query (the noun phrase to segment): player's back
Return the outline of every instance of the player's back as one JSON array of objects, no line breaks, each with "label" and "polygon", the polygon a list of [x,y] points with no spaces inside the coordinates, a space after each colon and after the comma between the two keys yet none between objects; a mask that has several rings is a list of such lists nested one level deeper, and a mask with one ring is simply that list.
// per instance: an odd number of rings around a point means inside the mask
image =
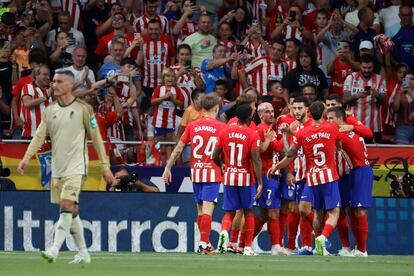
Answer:
[{"label": "player's back", "polygon": [[338,179],[337,168],[335,161],[336,143],[339,134],[338,127],[334,124],[326,122],[322,122],[319,126],[314,124],[300,130],[297,134],[298,145],[302,145],[306,160],[307,184],[311,186],[322,184],[334,181]]},{"label": "player's back", "polygon": [[[234,117],[230,119],[227,123],[227,125],[231,126],[231,125],[233,126],[238,124],[238,118],[236,117]],[[248,127],[253,130],[256,130],[256,126],[257,127],[255,123],[252,121],[251,121]]]},{"label": "player's back", "polygon": [[204,117],[192,122],[187,127],[180,139],[185,143],[191,142],[191,176],[193,182],[218,182],[222,180],[220,169],[216,165],[211,158],[220,133],[226,126],[224,123],[211,118]]},{"label": "player's back", "polygon": [[226,129],[221,134],[219,144],[223,151],[225,162],[225,167],[224,184],[234,186],[247,186],[254,183],[254,177],[251,154],[251,150],[254,149],[259,150],[260,144],[260,139],[255,131],[246,126],[237,124],[238,125],[228,125]]},{"label": "player's back", "polygon": [[352,167],[359,167],[369,165],[367,150],[365,144],[364,139],[354,132],[350,131],[351,132],[340,132],[339,136],[342,142],[342,146],[345,151],[348,155],[352,163]]}]

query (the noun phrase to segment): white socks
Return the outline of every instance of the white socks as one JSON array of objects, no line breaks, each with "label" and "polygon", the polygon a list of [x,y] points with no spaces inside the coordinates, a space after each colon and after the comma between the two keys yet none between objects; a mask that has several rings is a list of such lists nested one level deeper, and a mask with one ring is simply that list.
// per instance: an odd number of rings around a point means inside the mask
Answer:
[{"label": "white socks", "polygon": [[54,242],[52,247],[51,250],[58,252],[60,249],[62,245],[65,240],[70,228],[71,228],[72,220],[72,210],[70,209],[61,209],[59,220],[58,220],[55,232]]},{"label": "white socks", "polygon": [[83,225],[79,215],[76,215],[76,217],[73,217],[72,222],[70,229],[70,233],[71,233],[77,246],[80,253],[85,253],[87,252],[86,248],[86,244],[85,242]]}]

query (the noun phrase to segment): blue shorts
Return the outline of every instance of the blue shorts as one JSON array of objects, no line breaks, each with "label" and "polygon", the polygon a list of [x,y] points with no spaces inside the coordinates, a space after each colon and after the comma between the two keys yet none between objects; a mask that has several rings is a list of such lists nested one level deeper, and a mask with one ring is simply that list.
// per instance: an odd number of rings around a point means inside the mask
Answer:
[{"label": "blue shorts", "polygon": [[207,183],[193,183],[194,198],[196,203],[199,204],[203,202],[203,201],[212,202],[217,202],[218,194],[219,196],[220,183],[218,182],[209,182]]},{"label": "blue shorts", "polygon": [[347,174],[343,176],[338,180],[340,194],[341,200],[341,204],[342,208],[345,208],[350,206],[350,199],[351,189],[351,185],[350,178],[351,180],[350,174]]},{"label": "blue shorts", "polygon": [[154,135],[157,136],[162,136],[168,133],[172,133],[176,131],[175,130],[174,128],[159,128],[155,127],[154,130]]},{"label": "blue shorts", "polygon": [[252,208],[253,206],[254,198],[255,194],[253,193],[254,189],[252,186],[236,187],[238,186],[226,186],[225,184],[224,188],[223,197],[224,197],[223,208],[226,211],[233,211],[238,210],[244,208]]},{"label": "blue shorts", "polygon": [[367,166],[359,167],[352,169],[350,175],[351,179],[350,180],[351,184],[350,201],[350,207],[353,208],[362,207],[367,208],[372,207],[372,197],[373,179],[374,181],[372,168],[368,164]]},{"label": "blue shorts", "polygon": [[[280,197],[279,182],[277,178],[273,176],[269,179],[268,179],[266,174],[262,174],[263,184],[263,191],[261,196],[257,202],[259,206],[265,209],[280,209]],[[256,185],[255,185],[253,189],[253,190],[257,190]],[[252,195],[255,196],[256,192]]]},{"label": "blue shorts", "polygon": [[312,193],[313,199],[313,209],[317,209],[316,210],[324,208],[326,210],[328,210],[341,207],[341,201],[338,184],[338,181],[335,181],[324,184],[316,186],[309,187]]},{"label": "blue shorts", "polygon": [[305,185],[302,190],[301,195],[298,201],[309,202],[313,205],[313,195],[312,191],[309,186]]},{"label": "blue shorts", "polygon": [[286,179],[285,174],[282,174],[282,177],[280,182],[281,198],[292,201],[300,201],[302,193],[306,183],[306,179],[297,182],[293,185],[289,185],[286,183]]}]

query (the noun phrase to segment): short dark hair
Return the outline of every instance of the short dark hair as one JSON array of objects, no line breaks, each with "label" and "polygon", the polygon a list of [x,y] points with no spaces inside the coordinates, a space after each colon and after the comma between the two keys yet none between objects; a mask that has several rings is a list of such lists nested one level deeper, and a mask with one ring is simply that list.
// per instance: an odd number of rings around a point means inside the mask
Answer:
[{"label": "short dark hair", "polygon": [[276,43],[280,45],[283,45],[285,49],[286,45],[285,42],[281,39],[276,39],[272,41],[270,45],[272,45]]},{"label": "short dark hair", "polygon": [[310,105],[310,111],[311,115],[314,120],[320,120],[324,114],[325,106],[322,101],[316,101]]},{"label": "short dark hair", "polygon": [[33,63],[46,64],[50,61],[49,60],[47,56],[44,52],[44,51],[39,48],[33,48],[29,53],[29,64]]},{"label": "short dark hair", "polygon": [[277,83],[278,83],[282,85],[281,81],[277,80],[270,80],[269,82],[268,80],[267,87],[267,91],[270,91],[273,85]]},{"label": "short dark hair", "polygon": [[184,44],[180,44],[177,49],[177,53],[181,51],[182,49],[186,49],[189,50],[191,56],[191,48],[188,44],[182,43]]},{"label": "short dark hair", "polygon": [[227,91],[229,90],[229,86],[227,81],[223,79],[220,79],[216,81],[215,86],[215,87],[220,86],[224,86]]},{"label": "short dark hair", "polygon": [[317,15],[321,14],[327,16],[325,17],[329,18],[329,14],[327,10],[323,8],[321,9],[317,12]]},{"label": "short dark hair", "polygon": [[202,108],[208,111],[210,110],[221,103],[221,98],[215,93],[210,93],[202,97],[201,104]]},{"label": "short dark hair", "polygon": [[340,118],[345,121],[346,117],[346,112],[344,108],[337,106],[336,107],[332,107],[327,110],[327,113],[332,112],[334,112],[336,117],[339,118]]},{"label": "short dark hair", "polygon": [[361,8],[358,12],[357,15],[359,20],[361,21],[361,19],[367,16],[369,11],[371,10],[371,11],[373,10],[369,7],[363,7],[365,8]]},{"label": "short dark hair", "polygon": [[306,97],[302,96],[297,96],[296,98],[295,96],[293,103],[304,103],[305,107],[309,107],[309,101]]},{"label": "short dark hair", "polygon": [[193,90],[191,94],[191,99],[193,103],[197,98],[203,94],[205,93],[203,91],[203,93],[198,90],[198,89],[194,89],[196,90]]},{"label": "short dark hair", "polygon": [[334,100],[338,102],[338,103],[342,103],[341,97],[337,94],[333,93],[331,94],[329,94],[325,99],[325,103],[328,100]]},{"label": "short dark hair", "polygon": [[303,92],[304,88],[309,87],[313,88],[315,90],[315,94],[317,90],[317,86],[314,84],[310,82],[308,82],[303,85],[301,90],[302,90]]},{"label": "short dark hair", "polygon": [[251,118],[252,113],[252,109],[250,105],[248,104],[241,104],[243,105],[239,105],[236,109],[236,115],[239,120],[243,122],[247,122],[246,121]]},{"label": "short dark hair", "polygon": [[366,54],[362,56],[361,57],[361,63],[373,63],[374,61],[374,56],[370,54]]},{"label": "short dark hair", "polygon": [[74,76],[73,72],[69,71],[71,70],[63,69],[57,69],[59,70],[55,70],[55,74],[60,74],[65,75],[71,79],[73,81],[75,80],[75,76]]},{"label": "short dark hair", "polygon": [[125,66],[123,65],[129,64],[134,66],[138,66],[137,65],[134,59],[127,57],[128,58],[123,58],[120,62],[120,66]]},{"label": "short dark hair", "polygon": [[300,47],[301,45],[301,43],[298,39],[294,38],[290,38],[285,40],[285,44],[287,44],[287,42],[292,42],[297,46],[295,47]]},{"label": "short dark hair", "polygon": [[160,28],[162,26],[161,21],[157,19],[151,19],[148,21],[148,25],[151,24],[159,24]]}]

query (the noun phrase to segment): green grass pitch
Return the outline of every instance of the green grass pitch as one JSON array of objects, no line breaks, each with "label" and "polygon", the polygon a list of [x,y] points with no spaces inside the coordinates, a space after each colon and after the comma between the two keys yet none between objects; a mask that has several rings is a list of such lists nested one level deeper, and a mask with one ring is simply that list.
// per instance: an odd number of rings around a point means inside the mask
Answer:
[{"label": "green grass pitch", "polygon": [[188,253],[92,253],[92,263],[87,265],[72,265],[68,264],[74,254],[73,252],[63,252],[56,263],[50,264],[41,258],[39,253],[11,252],[0,252],[0,275],[23,275],[28,276],[41,275],[76,276],[80,275],[97,276],[112,275],[116,276],[127,275],[191,275],[195,276],[204,275],[300,275],[308,276],[313,275],[328,275],[332,276],[347,275],[414,275],[414,256],[370,256],[366,258],[325,257],[307,256],[300,257],[272,256],[265,254],[257,256],[237,256],[232,254],[216,255],[207,256]]}]

